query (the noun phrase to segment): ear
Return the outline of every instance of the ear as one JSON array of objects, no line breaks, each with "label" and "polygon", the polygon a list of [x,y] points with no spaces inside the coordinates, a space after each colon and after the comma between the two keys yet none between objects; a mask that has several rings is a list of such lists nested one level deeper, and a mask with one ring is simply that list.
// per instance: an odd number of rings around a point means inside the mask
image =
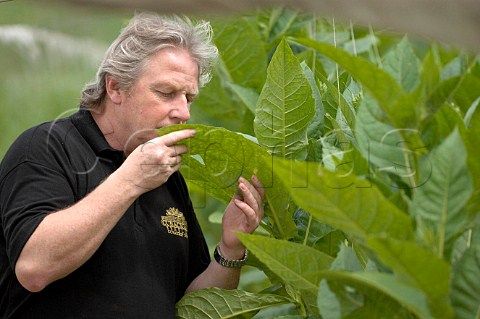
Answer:
[{"label": "ear", "polygon": [[119,82],[112,76],[108,73],[105,78],[106,90],[106,94],[109,98],[114,104],[120,104],[122,101],[122,92],[120,88]]}]

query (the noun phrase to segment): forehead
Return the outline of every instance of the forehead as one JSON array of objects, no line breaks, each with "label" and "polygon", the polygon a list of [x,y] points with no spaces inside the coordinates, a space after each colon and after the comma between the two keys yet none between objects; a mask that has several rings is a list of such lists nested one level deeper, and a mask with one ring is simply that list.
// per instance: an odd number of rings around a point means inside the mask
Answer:
[{"label": "forehead", "polygon": [[191,80],[194,79],[198,81],[199,72],[198,68],[198,64],[188,51],[184,49],[171,47],[167,47],[158,51],[150,57],[146,62],[143,75],[158,78],[167,78],[171,76],[179,77]]}]

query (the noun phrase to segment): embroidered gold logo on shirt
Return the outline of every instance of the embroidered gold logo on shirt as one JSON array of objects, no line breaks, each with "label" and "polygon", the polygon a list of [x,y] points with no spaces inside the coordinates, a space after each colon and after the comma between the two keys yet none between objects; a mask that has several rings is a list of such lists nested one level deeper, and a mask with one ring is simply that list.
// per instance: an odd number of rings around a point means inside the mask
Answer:
[{"label": "embroidered gold logo on shirt", "polygon": [[161,224],[167,229],[168,233],[188,238],[188,226],[185,218],[182,212],[181,212],[176,208],[169,208],[166,212],[166,216],[161,216]]}]

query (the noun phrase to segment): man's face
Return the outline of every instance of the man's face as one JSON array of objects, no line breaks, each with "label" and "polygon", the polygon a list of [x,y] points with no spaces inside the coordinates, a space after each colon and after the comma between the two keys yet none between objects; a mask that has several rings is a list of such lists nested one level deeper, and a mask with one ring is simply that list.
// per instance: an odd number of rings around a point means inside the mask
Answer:
[{"label": "man's face", "polygon": [[121,91],[122,99],[121,105],[117,106],[116,117],[120,123],[126,151],[130,151],[139,145],[157,136],[155,130],[161,127],[186,122],[190,117],[189,105],[198,94],[198,65],[186,50],[175,48],[167,48],[159,51],[148,60],[143,72],[136,81],[130,91]]}]

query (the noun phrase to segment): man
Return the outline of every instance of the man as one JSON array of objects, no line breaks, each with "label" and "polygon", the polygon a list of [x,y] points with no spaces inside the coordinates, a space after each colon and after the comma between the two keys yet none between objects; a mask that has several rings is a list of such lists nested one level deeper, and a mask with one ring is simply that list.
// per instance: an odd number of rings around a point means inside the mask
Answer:
[{"label": "man", "polygon": [[211,40],[211,29],[208,23],[193,24],[187,19],[161,17],[149,14],[137,14],[108,49],[99,69],[96,82],[86,86],[83,93],[80,110],[70,117],[37,126],[24,132],[11,146],[0,166],[0,218],[2,232],[0,238],[0,318],[174,318],[175,304],[185,293],[206,287],[235,288],[238,284],[240,269],[247,256],[246,250],[236,236],[236,232],[253,233],[263,217],[263,188],[257,177],[238,179],[239,195],[234,195],[224,213],[221,239],[215,253],[215,260],[211,261],[206,243],[192,207],[184,180],[178,171],[181,164],[181,155],[188,151],[186,146],[176,144],[195,135],[194,130],[183,130],[159,137],[155,132],[159,127],[186,122],[189,118],[189,106],[198,94],[199,87],[208,82],[210,68],[218,52]]}]

